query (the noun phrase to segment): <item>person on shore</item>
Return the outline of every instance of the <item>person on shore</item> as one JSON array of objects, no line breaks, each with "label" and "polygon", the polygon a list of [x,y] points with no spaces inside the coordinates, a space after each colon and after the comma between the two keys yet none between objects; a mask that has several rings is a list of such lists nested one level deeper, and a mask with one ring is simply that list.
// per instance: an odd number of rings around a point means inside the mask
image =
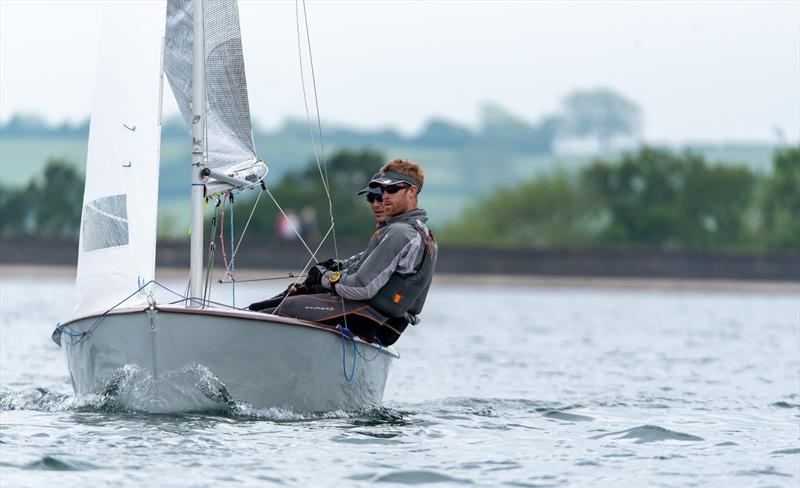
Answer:
[{"label": "person on shore", "polygon": [[395,159],[386,163],[359,194],[366,194],[377,226],[364,251],[340,262],[331,258],[311,268],[303,286],[313,294],[286,296],[277,307],[268,301],[252,304],[249,309],[313,321],[344,326],[363,339],[385,345],[393,344],[410,323],[415,324],[419,322],[418,314],[422,311],[432,278],[439,250],[434,236],[427,226],[427,215],[424,209],[418,207],[418,195],[424,183],[424,172],[420,165],[404,159]]}]

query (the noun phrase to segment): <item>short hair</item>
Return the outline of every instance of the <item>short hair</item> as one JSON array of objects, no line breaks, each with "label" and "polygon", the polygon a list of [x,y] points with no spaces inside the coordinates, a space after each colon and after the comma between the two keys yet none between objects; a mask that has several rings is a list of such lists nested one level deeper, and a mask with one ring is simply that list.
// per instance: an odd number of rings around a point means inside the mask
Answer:
[{"label": "short hair", "polygon": [[420,186],[424,184],[424,170],[420,165],[406,159],[392,159],[382,166],[380,170],[381,173],[394,172],[406,175],[416,179],[420,182]]}]

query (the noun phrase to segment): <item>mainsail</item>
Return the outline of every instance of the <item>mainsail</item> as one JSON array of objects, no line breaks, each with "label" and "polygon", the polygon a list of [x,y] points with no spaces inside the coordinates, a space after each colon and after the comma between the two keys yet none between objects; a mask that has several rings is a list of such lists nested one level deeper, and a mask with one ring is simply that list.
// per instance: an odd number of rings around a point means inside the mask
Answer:
[{"label": "mainsail", "polygon": [[[77,268],[75,314],[82,315],[105,311],[118,303],[154,277],[161,118],[162,54],[166,10],[163,2],[108,2],[105,7],[101,46],[99,54],[88,146],[84,197]],[[146,304],[145,289],[127,301],[126,305]]]},{"label": "mainsail", "polygon": [[[203,4],[204,18],[204,37],[206,97],[206,143],[207,167],[223,171],[227,168],[256,160],[245,73],[237,3],[224,0],[205,0]],[[165,71],[188,131],[191,129],[192,119],[191,101],[192,97],[193,2],[189,0],[169,0],[167,10],[167,27],[165,43]]]}]

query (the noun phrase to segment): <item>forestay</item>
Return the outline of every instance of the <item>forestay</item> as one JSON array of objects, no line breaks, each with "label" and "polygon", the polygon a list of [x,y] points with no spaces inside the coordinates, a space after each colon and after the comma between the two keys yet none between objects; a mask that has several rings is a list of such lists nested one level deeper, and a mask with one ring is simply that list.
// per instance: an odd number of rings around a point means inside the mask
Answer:
[{"label": "forestay", "polygon": [[[161,118],[162,58],[166,11],[165,1],[146,2],[109,2],[105,5],[103,29],[98,62],[90,129],[77,271],[75,314],[82,315],[103,311],[115,305],[154,277]],[[134,305],[146,303],[145,289],[125,304]]]},{"label": "forestay", "polygon": [[[256,158],[249,107],[237,3],[224,0],[205,0],[203,4],[204,14],[204,36],[206,99],[206,137],[207,167],[221,171],[243,163],[254,162]],[[192,118],[191,100],[192,92],[193,2],[189,0],[169,0],[167,10],[167,30],[165,46],[165,71],[188,130],[191,130]]]}]

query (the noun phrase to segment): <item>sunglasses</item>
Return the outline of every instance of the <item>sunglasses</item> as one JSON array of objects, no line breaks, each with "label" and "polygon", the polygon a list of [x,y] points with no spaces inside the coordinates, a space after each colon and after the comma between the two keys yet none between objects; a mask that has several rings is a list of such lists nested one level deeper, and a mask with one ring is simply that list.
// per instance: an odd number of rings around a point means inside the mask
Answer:
[{"label": "sunglasses", "polygon": [[385,193],[394,194],[398,192],[403,189],[409,188],[410,185],[400,184],[394,184],[396,185],[384,186],[380,186],[382,193],[385,192]]},{"label": "sunglasses", "polygon": [[367,193],[366,197],[368,202],[372,203],[376,201],[381,202],[383,201],[383,193],[395,194],[401,190],[405,189],[410,187],[410,185],[398,184],[393,185],[385,186],[380,186],[381,194],[379,195],[371,193]]}]

